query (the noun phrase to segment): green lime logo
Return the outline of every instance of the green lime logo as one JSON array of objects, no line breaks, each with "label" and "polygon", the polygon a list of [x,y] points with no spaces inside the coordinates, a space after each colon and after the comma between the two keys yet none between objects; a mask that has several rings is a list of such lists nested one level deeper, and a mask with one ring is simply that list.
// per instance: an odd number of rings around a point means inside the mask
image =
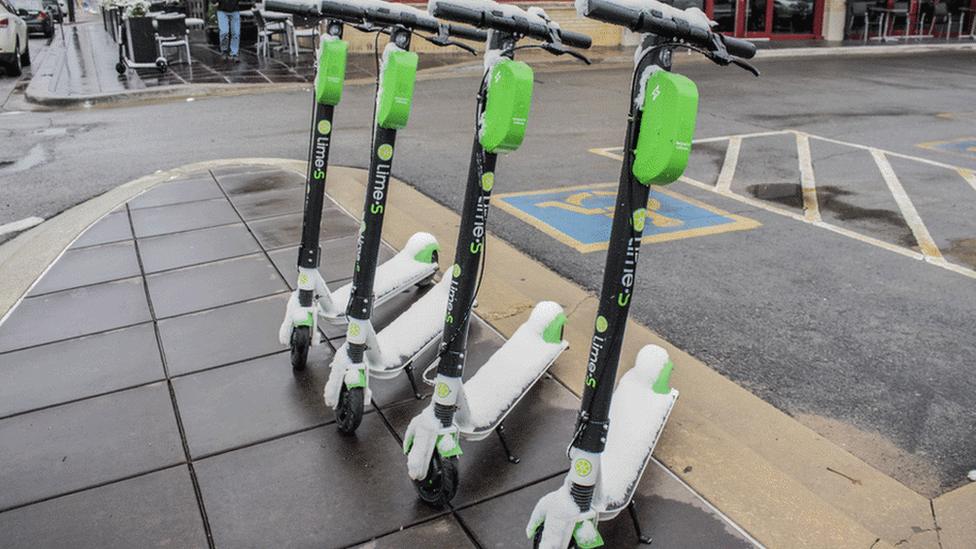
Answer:
[{"label": "green lime logo", "polygon": [[461,268],[458,264],[454,264],[452,271],[453,275],[454,278],[458,278],[460,276],[461,272]]},{"label": "green lime logo", "polygon": [[328,135],[331,131],[331,125],[330,121],[326,120],[321,120],[318,124],[318,132],[323,135]]},{"label": "green lime logo", "polygon": [[366,222],[361,220],[360,233],[364,233],[366,229]]},{"label": "green lime logo", "polygon": [[301,273],[299,276],[299,284],[304,285],[308,283],[309,279],[308,280],[308,275],[305,273]]},{"label": "green lime logo", "polygon": [[388,144],[383,144],[378,147],[377,152],[378,157],[383,161],[387,161],[391,159],[393,155],[393,149],[392,145]]},{"label": "green lime logo", "polygon": [[592,471],[592,464],[588,460],[584,459],[578,459],[574,464],[574,469],[580,477],[587,477]]},{"label": "green lime logo", "polygon": [[639,232],[644,230],[645,225],[646,213],[646,209],[640,208],[633,212],[633,226],[635,230]]},{"label": "green lime logo", "polygon": [[349,325],[348,334],[349,337],[355,337],[359,335],[360,333],[360,328],[358,324],[353,323]]},{"label": "green lime logo", "polygon": [[484,191],[491,191],[493,187],[494,181],[494,177],[493,172],[487,172],[482,175],[481,181],[481,185]]},{"label": "green lime logo", "polygon": [[450,388],[445,382],[441,382],[437,384],[436,391],[438,397],[442,398],[446,398],[451,392]]},{"label": "green lime logo", "polygon": [[601,315],[596,318],[596,328],[599,333],[602,333],[606,331],[608,327],[608,320],[603,316]]}]

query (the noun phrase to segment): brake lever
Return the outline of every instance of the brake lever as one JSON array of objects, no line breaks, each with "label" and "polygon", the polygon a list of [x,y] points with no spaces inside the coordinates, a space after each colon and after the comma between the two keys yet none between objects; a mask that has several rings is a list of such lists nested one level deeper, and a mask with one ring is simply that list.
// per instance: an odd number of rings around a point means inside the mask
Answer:
[{"label": "brake lever", "polygon": [[731,63],[751,73],[756,77],[760,77],[760,71],[755,67],[749,63],[739,58],[731,57]]},{"label": "brake lever", "polygon": [[477,56],[478,54],[476,49],[466,44],[437,36],[433,36],[419,35],[427,41],[440,47],[453,46],[457,47]]},{"label": "brake lever", "polygon": [[548,52],[558,56],[565,54],[567,54],[588,65],[592,64],[591,60],[584,55],[574,50],[564,48],[561,44],[550,43],[541,46],[541,48]]}]

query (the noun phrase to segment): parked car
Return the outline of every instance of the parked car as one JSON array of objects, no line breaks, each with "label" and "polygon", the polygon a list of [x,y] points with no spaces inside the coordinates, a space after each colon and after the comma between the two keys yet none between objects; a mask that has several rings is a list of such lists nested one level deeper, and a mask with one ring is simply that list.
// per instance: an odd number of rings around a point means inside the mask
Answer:
[{"label": "parked car", "polygon": [[17,11],[13,7],[8,0],[0,0],[0,63],[6,70],[6,74],[12,76],[20,76],[23,66],[30,65],[30,59],[27,26],[23,19],[17,15]]},{"label": "parked car", "polygon": [[29,33],[41,33],[48,38],[52,37],[54,33],[54,21],[48,13],[42,3],[42,0],[13,0],[13,4],[16,9],[19,16],[26,22]]},{"label": "parked car", "polygon": [[45,10],[55,23],[61,23],[66,12],[66,9],[63,9],[57,0],[41,0]]}]

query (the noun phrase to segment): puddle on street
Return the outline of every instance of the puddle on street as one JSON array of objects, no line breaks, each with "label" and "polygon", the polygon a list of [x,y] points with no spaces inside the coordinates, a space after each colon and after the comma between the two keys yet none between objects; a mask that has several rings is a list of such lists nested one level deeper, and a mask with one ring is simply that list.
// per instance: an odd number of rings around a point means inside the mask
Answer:
[{"label": "puddle on street", "polygon": [[802,186],[794,183],[771,183],[769,184],[757,184],[746,187],[746,191],[756,198],[784,205],[792,208],[803,209]]}]

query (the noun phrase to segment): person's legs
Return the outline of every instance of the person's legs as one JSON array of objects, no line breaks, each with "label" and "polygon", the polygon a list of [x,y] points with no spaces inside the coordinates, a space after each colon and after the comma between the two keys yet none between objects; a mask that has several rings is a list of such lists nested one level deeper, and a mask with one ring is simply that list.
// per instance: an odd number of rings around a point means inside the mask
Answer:
[{"label": "person's legs", "polygon": [[229,43],[230,39],[229,32],[229,16],[228,12],[217,10],[217,18],[219,33],[219,48],[221,53],[226,55],[229,49]]},{"label": "person's legs", "polygon": [[230,47],[230,55],[236,58],[238,55],[240,39],[240,11],[230,12],[230,26],[231,30]]}]

